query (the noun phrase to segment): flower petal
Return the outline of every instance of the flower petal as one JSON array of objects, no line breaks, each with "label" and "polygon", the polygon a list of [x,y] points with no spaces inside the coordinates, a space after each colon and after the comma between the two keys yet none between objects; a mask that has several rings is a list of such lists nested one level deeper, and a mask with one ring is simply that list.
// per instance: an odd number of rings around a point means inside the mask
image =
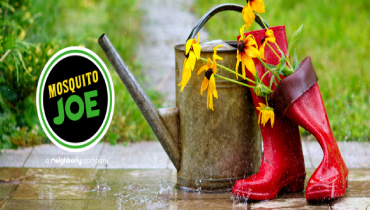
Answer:
[{"label": "flower petal", "polygon": [[243,19],[245,23],[247,30],[248,32],[248,30],[251,26],[251,25],[255,20],[255,14],[254,14],[252,9],[249,3],[244,7],[243,12],[244,10],[243,15]]},{"label": "flower petal", "polygon": [[259,52],[255,47],[251,46],[248,46],[245,50],[246,53],[249,57],[254,58],[261,56],[260,50]]},{"label": "flower petal", "polygon": [[197,59],[198,60],[199,60],[201,52],[201,45],[198,43],[192,45],[193,47],[194,52]]},{"label": "flower petal", "polygon": [[196,62],[196,57],[193,51],[190,51],[188,61],[188,65],[190,66],[191,70],[194,70]]},{"label": "flower petal", "polygon": [[248,70],[254,75],[256,75],[256,68],[252,59],[253,58],[247,57],[249,56],[245,56],[244,63]]},{"label": "flower petal", "polygon": [[240,29],[240,36],[239,41],[243,40],[244,38],[244,31],[245,25],[243,25]]},{"label": "flower petal", "polygon": [[247,36],[245,40],[247,41],[245,41],[246,43],[246,47],[250,46],[254,46],[256,47],[258,46],[255,38],[252,34],[251,34]]},{"label": "flower petal", "polygon": [[186,56],[188,54],[191,48],[192,42],[193,44],[194,39],[189,39],[188,41],[187,39],[186,46]]},{"label": "flower petal", "polygon": [[259,51],[261,55],[260,54],[261,59],[265,60],[265,55],[264,57],[265,52],[265,48],[266,42],[265,42],[260,46]]},{"label": "flower petal", "polygon": [[197,74],[198,75],[202,72],[208,70],[209,68],[209,66],[207,65],[205,65],[201,67]]},{"label": "flower petal", "polygon": [[242,53],[241,55],[242,69],[242,76],[244,80],[246,77],[246,71],[245,73],[246,69],[245,71],[246,65],[245,60],[246,62],[246,57],[247,57],[245,53]]},{"label": "flower petal", "polygon": [[204,79],[201,85],[201,95],[203,95],[203,91],[206,89],[207,89],[209,82],[209,81],[205,76]]},{"label": "flower petal", "polygon": [[223,58],[215,54],[214,56],[213,54],[213,58],[214,62],[216,60],[223,60]]},{"label": "flower petal", "polygon": [[263,0],[252,0],[251,2],[251,6],[252,10],[258,13],[265,13],[265,6]]},{"label": "flower petal", "polygon": [[259,103],[259,105],[261,108],[265,108],[267,106],[265,104],[261,103]]},{"label": "flower petal", "polygon": [[238,72],[239,64],[241,60],[241,58],[240,53],[237,53],[237,59],[235,71],[236,73],[236,77],[238,80]]},{"label": "flower petal", "polygon": [[216,89],[215,78],[214,74],[212,74],[210,78],[210,84],[211,90],[214,96],[214,97],[218,99],[218,94]]},{"label": "flower petal", "polygon": [[181,83],[181,93],[185,87],[190,79],[191,77],[191,70],[189,66],[186,66],[185,71],[183,74],[182,80]]},{"label": "flower petal", "polygon": [[271,115],[271,127],[273,127],[275,119],[275,115],[273,111],[271,109],[272,114]]}]

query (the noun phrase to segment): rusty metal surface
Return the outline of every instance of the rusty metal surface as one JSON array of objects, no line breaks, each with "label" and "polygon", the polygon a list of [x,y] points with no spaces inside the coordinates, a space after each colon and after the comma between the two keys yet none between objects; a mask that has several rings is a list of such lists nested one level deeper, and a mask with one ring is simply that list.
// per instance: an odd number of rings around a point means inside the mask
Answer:
[{"label": "rusty metal surface", "polygon": [[[180,170],[178,170],[177,186],[181,189],[192,191],[217,191],[230,189],[236,180],[236,178],[241,178],[249,176],[257,172],[261,162],[261,136],[259,127],[257,123],[257,118],[250,92],[248,88],[216,78],[216,83],[219,99],[214,99],[214,111],[207,109],[207,90],[201,97],[200,92],[201,84],[204,78],[204,73],[198,76],[196,74],[201,66],[205,65],[204,61],[198,60],[189,82],[181,94],[180,87],[176,86],[176,104],[179,109],[180,128],[181,155]],[[235,70],[236,60],[236,49],[233,51],[220,49],[217,54],[225,59],[217,63]],[[184,57],[183,45],[175,46],[176,68],[176,84],[180,84]],[[235,75],[220,69],[219,75],[235,79]],[[213,51],[202,51],[201,57],[206,58],[211,58]],[[240,77],[238,81],[242,81]]]},{"label": "rusty metal surface", "polygon": [[99,38],[98,42],[122,81],[133,99],[153,131],[164,149],[174,165],[179,170],[180,156],[180,152],[176,143],[164,122],[159,115],[158,111],[153,104],[143,89],[135,78],[110,41],[107,36],[104,34]]}]

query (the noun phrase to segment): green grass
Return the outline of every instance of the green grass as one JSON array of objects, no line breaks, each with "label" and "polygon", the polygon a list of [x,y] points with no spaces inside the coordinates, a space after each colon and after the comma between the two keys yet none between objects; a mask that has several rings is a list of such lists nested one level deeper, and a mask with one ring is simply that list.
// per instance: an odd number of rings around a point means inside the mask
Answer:
[{"label": "green grass", "polygon": [[[365,0],[352,1],[340,0],[335,1],[325,0],[318,1],[304,0],[299,1],[289,0],[265,0],[266,13],[261,15],[271,26],[286,25],[288,40],[296,29],[302,24],[304,24],[303,32],[296,46],[299,61],[310,55],[319,78],[319,84],[326,109],[334,134],[338,141],[370,141],[370,121],[369,117],[370,99],[370,76],[368,72],[370,68],[370,33],[370,26],[367,22],[370,18],[370,2]],[[215,39],[234,40],[239,33],[239,29],[243,24],[241,14],[233,12],[224,12],[217,15],[207,23],[206,29],[209,33],[209,39]],[[195,12],[199,17],[212,7],[226,2],[219,0],[212,0],[206,1],[196,0]],[[251,30],[259,29],[258,25],[254,23]],[[233,3],[245,4],[245,1],[237,1]]]},{"label": "green grass", "polygon": [[[4,87],[14,84],[10,87],[14,93],[12,98],[17,98],[16,88],[20,92],[27,88],[27,95],[21,99],[16,99],[10,103],[4,100],[12,97],[2,94],[0,98],[0,126],[5,127],[12,125],[14,129],[5,131],[10,135],[0,135],[0,149],[2,142],[6,141],[6,148],[17,146],[27,146],[41,143],[39,137],[44,135],[37,136],[37,142],[28,140],[19,136],[30,136],[37,122],[36,108],[34,104],[35,98],[35,90],[38,77],[48,58],[62,48],[72,46],[83,46],[97,53],[103,60],[109,69],[113,80],[115,92],[115,111],[111,125],[104,139],[114,145],[117,141],[124,142],[131,141],[152,140],[156,138],[147,123],[127,91],[97,42],[101,34],[106,33],[130,69],[140,82],[144,82],[144,76],[141,72],[140,62],[135,56],[140,36],[140,28],[142,12],[139,8],[139,2],[134,0],[98,0],[94,1],[90,0],[77,1],[73,0],[58,1],[38,0],[25,0],[18,2],[10,0],[9,4],[17,6],[13,16],[4,16],[4,20],[13,18],[19,24],[24,27],[26,34],[23,40],[40,47],[33,47],[22,50],[23,58],[29,58],[30,62],[26,62],[26,68],[37,58],[39,63],[33,65],[33,77],[28,76],[22,68],[15,74],[12,58],[8,56],[6,62],[0,64],[0,82],[5,82],[10,79],[7,75],[12,75],[12,81],[18,81],[18,72],[20,76],[18,82],[9,82]],[[162,96],[155,91],[146,90],[155,105],[159,107],[162,102]],[[8,33],[7,37],[0,36],[0,44],[8,37],[17,37],[21,29]],[[10,48],[4,45],[0,47],[0,57]],[[41,64],[38,55],[33,52],[41,48],[43,59]],[[28,114],[24,114],[25,111],[19,109],[19,104],[31,110]],[[22,120],[27,117],[32,120]],[[20,120],[16,116],[21,115]],[[28,122],[20,123],[21,120]]]}]

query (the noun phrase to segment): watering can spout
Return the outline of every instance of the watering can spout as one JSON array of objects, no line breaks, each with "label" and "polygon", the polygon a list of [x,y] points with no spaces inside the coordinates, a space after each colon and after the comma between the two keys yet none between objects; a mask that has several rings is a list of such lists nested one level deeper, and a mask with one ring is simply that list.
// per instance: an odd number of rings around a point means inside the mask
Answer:
[{"label": "watering can spout", "polygon": [[178,108],[161,109],[157,110],[143,89],[133,75],[108,38],[104,33],[99,39],[98,42],[123,83],[148,123],[153,131],[172,162],[178,171],[180,168],[180,151],[177,140],[178,136]]}]

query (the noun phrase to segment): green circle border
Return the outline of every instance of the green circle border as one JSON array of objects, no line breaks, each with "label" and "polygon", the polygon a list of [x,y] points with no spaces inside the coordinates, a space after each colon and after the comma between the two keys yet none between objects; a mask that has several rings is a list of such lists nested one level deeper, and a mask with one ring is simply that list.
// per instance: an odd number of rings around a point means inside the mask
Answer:
[{"label": "green circle border", "polygon": [[70,149],[78,149],[85,148],[99,139],[106,127],[110,118],[111,113],[112,109],[112,93],[110,80],[107,74],[106,70],[102,65],[94,56],[87,52],[81,50],[77,50],[73,49],[75,50],[69,50],[65,52],[62,53],[52,60],[52,61],[48,66],[42,77],[40,90],[39,91],[39,106],[43,109],[39,111],[45,112],[44,111],[44,107],[42,105],[41,100],[42,96],[43,98],[42,91],[44,85],[44,81],[46,76],[50,70],[50,67],[60,58],[68,54],[74,53],[78,53],[83,54],[93,59],[99,66],[103,71],[104,74],[103,74],[106,78],[108,85],[110,99],[109,97],[110,104],[107,117],[104,123],[104,125],[100,130],[100,131],[96,137],[88,142],[84,144],[80,145],[70,145],[60,141],[58,138],[56,138],[50,130],[51,130],[48,125],[45,121],[44,113],[40,113],[44,126],[49,134],[53,139],[54,140],[61,145]]}]

